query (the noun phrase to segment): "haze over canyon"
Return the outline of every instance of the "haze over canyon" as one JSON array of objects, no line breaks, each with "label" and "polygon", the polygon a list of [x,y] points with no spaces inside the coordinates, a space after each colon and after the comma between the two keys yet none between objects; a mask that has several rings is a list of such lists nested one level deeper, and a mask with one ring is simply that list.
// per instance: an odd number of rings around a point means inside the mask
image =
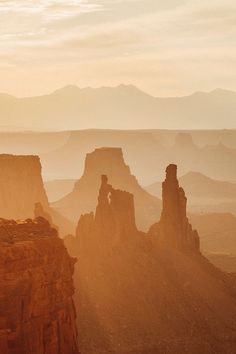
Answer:
[{"label": "haze over canyon", "polygon": [[65,0],[1,0],[0,5],[0,289],[0,354],[236,354],[236,49],[236,4],[235,0]]}]

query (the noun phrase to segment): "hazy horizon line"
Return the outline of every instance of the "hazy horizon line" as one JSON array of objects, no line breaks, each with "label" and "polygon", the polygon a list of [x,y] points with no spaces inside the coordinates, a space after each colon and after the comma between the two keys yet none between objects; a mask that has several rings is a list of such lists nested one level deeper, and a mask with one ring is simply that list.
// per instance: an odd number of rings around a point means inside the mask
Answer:
[{"label": "hazy horizon line", "polygon": [[[54,134],[67,133],[80,132],[95,131],[99,132],[100,131],[126,132],[149,132],[153,131],[176,132],[180,133],[203,132],[213,132],[230,131],[235,131],[236,129],[236,128],[207,128],[187,129],[183,128],[183,129],[154,128],[136,129],[122,129],[116,128],[118,129],[106,128],[95,128],[73,129],[66,129],[58,130],[44,129],[46,130],[40,129],[34,129],[32,128],[12,126],[0,125],[0,133],[38,133],[36,134],[43,133],[41,134],[50,133],[48,134],[56,133]],[[10,130],[10,128],[14,129],[15,127],[15,130]],[[6,130],[3,129],[5,128]]]},{"label": "hazy horizon line", "polygon": [[236,89],[235,91],[231,89],[218,87],[214,88],[210,90],[200,90],[192,91],[187,94],[169,96],[159,95],[154,95],[143,89],[138,86],[131,83],[119,83],[121,84],[107,86],[109,85],[93,86],[80,86],[77,84],[69,84],[55,88],[55,89],[41,94],[27,95],[25,95],[21,96],[10,93],[6,91],[2,91],[0,92],[0,96],[3,95],[10,96],[12,97],[21,99],[26,98],[32,98],[37,97],[48,96],[67,89],[90,90],[108,89],[129,88],[133,88],[151,97],[156,98],[179,98],[192,96],[192,95],[201,93],[206,94],[208,94],[213,93],[218,91],[236,93]]}]

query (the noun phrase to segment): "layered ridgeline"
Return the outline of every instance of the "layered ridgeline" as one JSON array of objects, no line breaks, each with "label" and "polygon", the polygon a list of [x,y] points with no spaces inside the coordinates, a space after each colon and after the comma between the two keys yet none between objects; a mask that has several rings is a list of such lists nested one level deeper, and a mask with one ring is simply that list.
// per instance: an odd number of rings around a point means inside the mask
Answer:
[{"label": "layered ridgeline", "polygon": [[0,105],[1,125],[23,128],[51,131],[55,128],[56,121],[58,130],[67,129],[68,125],[72,129],[85,129],[89,127],[127,129],[132,128],[134,121],[136,129],[144,129],[148,126],[154,128],[171,129],[181,127],[193,129],[210,129],[213,125],[215,129],[228,128],[235,128],[235,116],[236,92],[220,89],[209,92],[197,92],[188,96],[180,97],[154,97],[131,85],[120,85],[116,87],[85,88],[69,85],[49,94],[40,96],[19,98],[5,94],[0,94]]},{"label": "layered ridgeline", "polygon": [[91,211],[95,211],[101,175],[106,174],[114,188],[130,191],[134,195],[135,211],[138,226],[143,230],[147,230],[160,214],[161,208],[161,203],[159,199],[151,195],[142,188],[138,183],[137,179],[131,174],[129,166],[125,164],[122,151],[120,148],[100,148],[86,155],[84,172],[82,176],[75,184],[73,191],[59,201],[52,204],[53,208],[66,217],[75,222],[80,215]]},{"label": "layered ridgeline", "polygon": [[78,354],[76,315],[73,300],[74,287],[72,278],[75,260],[70,257],[62,241],[57,235],[58,234],[43,217],[37,219],[18,222],[0,219],[0,342],[0,354]]},{"label": "layered ridgeline", "polygon": [[[57,147],[48,153],[40,155],[44,169],[44,175],[47,180],[56,179],[72,179],[82,174],[84,157],[88,151],[92,151],[96,148],[104,146],[120,147],[123,151],[126,163],[130,166],[133,174],[138,177],[139,182],[145,186],[157,181],[163,180],[165,167],[171,162],[177,164],[181,175],[194,171],[198,172],[217,180],[230,181],[235,181],[236,171],[235,161],[236,157],[236,130],[226,131],[163,131],[159,130],[137,131],[91,130],[75,131],[71,132],[67,142],[57,149]],[[152,168],[159,165],[158,169]],[[23,145],[18,143],[20,147]]]},{"label": "layered ridgeline", "polygon": [[0,155],[0,217],[8,219],[21,219],[32,218],[34,215],[35,203],[40,203],[45,212],[51,215],[53,221],[59,228],[60,232],[62,235],[67,233],[73,231],[73,225],[67,220],[49,206],[48,199],[44,187],[41,172],[41,165],[39,157],[31,155],[29,156],[4,155]]},{"label": "layered ridgeline", "polygon": [[151,227],[148,233],[138,231],[135,224],[134,199],[132,194],[114,188],[110,185],[106,176],[102,176],[102,181],[95,213],[91,213],[81,216],[78,224],[76,237],[67,237],[66,243],[71,254],[79,257],[79,264],[75,271],[75,284],[78,290],[74,298],[80,314],[78,325],[81,338],[80,346],[82,354],[101,353],[137,354],[146,353],[196,354],[203,353],[208,354],[233,353],[236,343],[236,280],[234,276],[223,273],[208,262],[200,253],[198,233],[193,230],[186,216],[186,198],[184,192],[179,186],[176,174],[176,166],[170,165],[167,169],[166,179],[163,185],[163,208],[160,222]]}]

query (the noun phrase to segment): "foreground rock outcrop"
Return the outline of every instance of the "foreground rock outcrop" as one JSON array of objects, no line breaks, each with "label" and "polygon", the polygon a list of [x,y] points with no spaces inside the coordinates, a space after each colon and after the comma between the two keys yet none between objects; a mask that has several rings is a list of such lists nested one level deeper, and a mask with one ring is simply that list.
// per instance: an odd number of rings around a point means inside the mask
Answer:
[{"label": "foreground rock outcrop", "polygon": [[70,257],[67,252],[62,240],[58,238],[56,230],[51,228],[48,222],[40,217],[34,220],[29,219],[18,223],[14,221],[0,220],[0,350],[1,354],[78,354],[76,319],[76,314],[72,298],[74,291],[72,278],[75,260]]},{"label": "foreground rock outcrop", "polygon": [[176,165],[167,167],[167,178],[163,185],[163,210],[160,222],[151,228],[153,232],[146,234],[137,230],[135,223],[133,198],[131,194],[113,188],[108,182],[106,176],[102,176],[96,212],[84,215],[79,220],[76,238],[68,237],[65,242],[71,254],[79,257],[79,264],[76,268],[74,277],[76,288],[80,290],[75,294],[75,302],[80,314],[78,325],[81,340],[80,344],[81,354],[110,353],[128,354],[158,353],[181,354],[219,354],[223,353],[232,354],[236,346],[236,280],[234,275],[225,274],[216,268],[200,253],[197,233],[193,231],[186,217],[186,199],[183,191],[179,188],[176,176]]},{"label": "foreground rock outcrop", "polygon": [[129,166],[126,165],[124,160],[122,150],[119,148],[100,148],[93,151],[86,156],[84,172],[81,178],[76,183],[72,192],[57,202],[52,204],[55,209],[63,215],[75,222],[77,222],[80,215],[93,211],[95,211],[101,175],[106,174],[114,188],[127,191],[133,194],[134,198],[135,210],[136,218],[138,227],[143,230],[147,230],[155,221],[160,214],[161,210],[161,202],[158,198],[154,197],[144,190],[138,183],[137,179],[131,173]]}]

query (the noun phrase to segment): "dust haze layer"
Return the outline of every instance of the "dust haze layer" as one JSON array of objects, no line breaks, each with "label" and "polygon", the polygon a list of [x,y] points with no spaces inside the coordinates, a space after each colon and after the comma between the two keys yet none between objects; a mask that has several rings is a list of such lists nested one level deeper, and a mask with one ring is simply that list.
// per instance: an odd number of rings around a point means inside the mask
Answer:
[{"label": "dust haze layer", "polygon": [[[165,166],[170,163],[176,163],[179,167],[179,171],[180,175],[193,171],[202,173],[208,176],[219,180],[234,181],[236,180],[235,160],[236,156],[236,150],[235,143],[236,131],[232,130],[228,131],[203,131],[195,132],[191,131],[185,132],[161,131],[157,130],[141,131],[88,130],[84,131],[75,131],[71,133],[67,141],[63,146],[44,154],[40,154],[44,170],[44,175],[48,179],[73,179],[82,174],[83,168],[83,162],[88,151],[102,147],[113,147],[122,148],[126,160],[133,172],[138,178],[141,184],[145,185],[162,180]],[[229,146],[224,144],[229,136]],[[160,167],[157,170],[152,168],[156,165]]]},{"label": "dust haze layer", "polygon": [[197,92],[189,96],[182,97],[156,98],[130,85],[121,85],[116,87],[86,88],[81,89],[76,86],[67,86],[48,95],[34,97],[18,98],[4,94],[0,94],[0,105],[1,125],[19,129],[20,125],[22,129],[45,130],[54,130],[56,126],[58,130],[97,128],[104,129],[132,129],[135,125],[135,129],[157,128],[162,129],[215,129],[236,128],[235,118],[236,92],[218,89],[208,93],[202,92]]}]

